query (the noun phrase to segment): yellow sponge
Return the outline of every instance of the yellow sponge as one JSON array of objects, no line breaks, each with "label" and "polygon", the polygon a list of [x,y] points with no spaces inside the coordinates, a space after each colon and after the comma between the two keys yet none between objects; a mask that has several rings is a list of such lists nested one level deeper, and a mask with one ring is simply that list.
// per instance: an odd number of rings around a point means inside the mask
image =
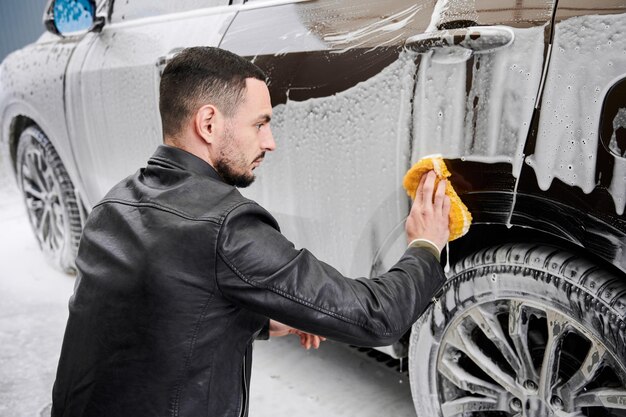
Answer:
[{"label": "yellow sponge", "polygon": [[[435,189],[440,180],[449,178],[451,174],[447,168],[444,161],[440,156],[436,155],[423,158],[412,166],[406,174],[403,180],[403,185],[409,196],[414,200],[417,187],[423,175],[427,174],[429,171],[434,170],[437,176],[435,183]],[[449,216],[450,221],[449,226],[450,234],[449,241],[455,240],[467,233],[472,222],[472,218],[471,214],[454,189],[449,179],[447,182],[445,193],[451,200],[451,206]]]}]

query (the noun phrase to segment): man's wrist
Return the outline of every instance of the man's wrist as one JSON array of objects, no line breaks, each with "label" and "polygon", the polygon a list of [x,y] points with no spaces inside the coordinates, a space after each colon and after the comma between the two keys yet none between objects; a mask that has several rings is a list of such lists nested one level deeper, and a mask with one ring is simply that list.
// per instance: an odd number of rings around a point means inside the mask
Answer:
[{"label": "man's wrist", "polygon": [[440,261],[440,255],[441,251],[435,243],[427,239],[420,238],[412,240],[407,247],[423,248],[430,252],[435,256],[438,261]]}]

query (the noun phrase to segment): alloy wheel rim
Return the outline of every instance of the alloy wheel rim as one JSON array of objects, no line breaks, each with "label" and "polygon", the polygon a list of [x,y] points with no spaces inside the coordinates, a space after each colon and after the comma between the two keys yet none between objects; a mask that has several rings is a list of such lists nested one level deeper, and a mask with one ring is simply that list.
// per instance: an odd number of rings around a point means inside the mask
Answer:
[{"label": "alloy wheel rim", "polygon": [[437,387],[443,417],[466,415],[538,417],[550,415],[571,417],[590,415],[588,410],[594,410],[594,416],[626,416],[626,372],[607,347],[579,323],[553,308],[523,299],[508,299],[493,301],[473,306],[452,322],[442,337],[437,360]]},{"label": "alloy wheel rim", "polygon": [[65,236],[65,219],[60,194],[60,187],[52,168],[46,161],[44,150],[36,146],[28,149],[24,155],[21,167],[21,183],[26,206],[29,218],[39,244],[48,257],[56,258],[63,249]]}]

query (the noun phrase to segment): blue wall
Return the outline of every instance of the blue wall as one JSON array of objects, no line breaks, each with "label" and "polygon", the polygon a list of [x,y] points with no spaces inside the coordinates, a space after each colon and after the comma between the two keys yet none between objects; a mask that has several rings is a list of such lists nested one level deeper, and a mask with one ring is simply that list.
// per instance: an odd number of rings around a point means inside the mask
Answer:
[{"label": "blue wall", "polygon": [[34,41],[45,31],[42,21],[46,0],[0,0],[0,61],[4,59],[9,53],[24,46],[25,45]]}]

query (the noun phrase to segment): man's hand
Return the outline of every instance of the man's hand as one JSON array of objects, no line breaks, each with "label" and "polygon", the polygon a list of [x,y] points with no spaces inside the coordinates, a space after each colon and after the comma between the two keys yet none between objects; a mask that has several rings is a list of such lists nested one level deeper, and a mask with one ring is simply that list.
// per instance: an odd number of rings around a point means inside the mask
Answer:
[{"label": "man's hand", "polygon": [[301,331],[274,320],[270,320],[269,333],[271,337],[280,337],[285,336],[289,334],[294,334],[299,336],[301,345],[308,350],[311,346],[318,350],[321,342],[326,340],[326,338]]},{"label": "man's hand", "polygon": [[449,235],[449,223],[450,199],[445,194],[446,181],[442,179],[439,183],[435,192],[434,185],[436,177],[435,171],[430,171],[427,175],[423,175],[416,192],[415,198],[405,225],[406,232],[409,243],[415,239],[426,239],[434,243],[438,248],[440,252],[448,241]]}]

